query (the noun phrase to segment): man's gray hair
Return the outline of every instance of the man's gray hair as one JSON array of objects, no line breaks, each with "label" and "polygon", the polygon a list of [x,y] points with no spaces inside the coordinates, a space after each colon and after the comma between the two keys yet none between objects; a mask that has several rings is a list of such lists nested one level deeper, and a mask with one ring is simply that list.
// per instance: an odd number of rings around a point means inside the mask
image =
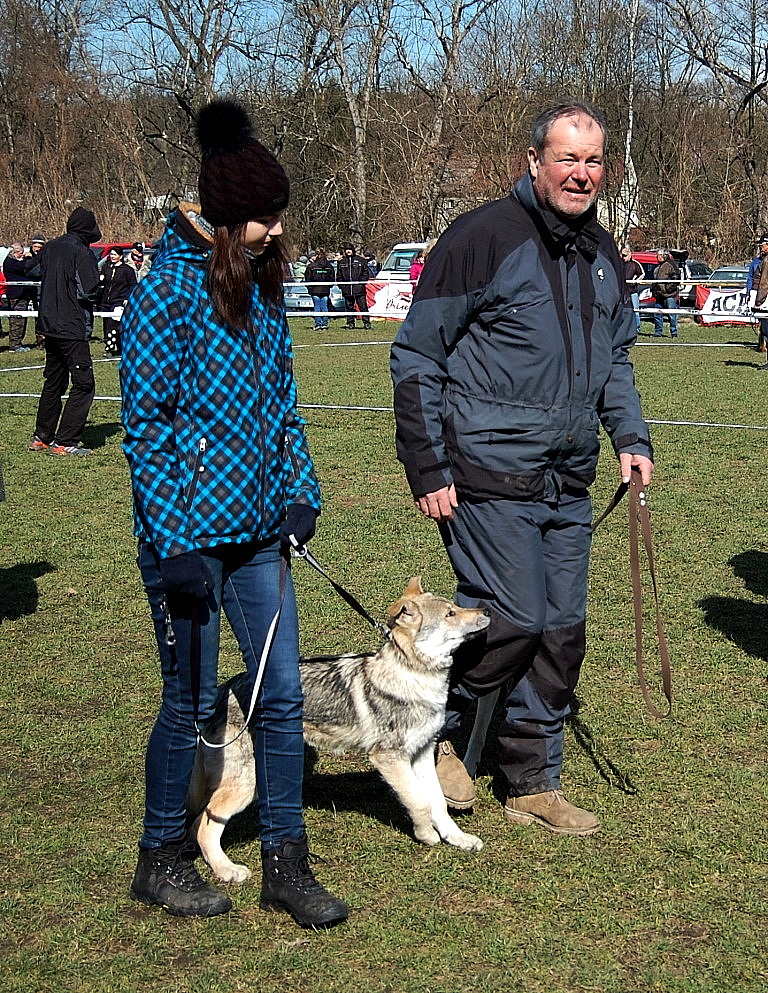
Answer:
[{"label": "man's gray hair", "polygon": [[568,98],[564,98],[557,101],[542,111],[534,122],[531,137],[531,146],[539,152],[543,150],[547,143],[550,131],[554,123],[563,117],[578,115],[583,115],[592,119],[600,128],[603,135],[604,143],[607,144],[608,135],[606,118],[600,110],[588,102]]}]

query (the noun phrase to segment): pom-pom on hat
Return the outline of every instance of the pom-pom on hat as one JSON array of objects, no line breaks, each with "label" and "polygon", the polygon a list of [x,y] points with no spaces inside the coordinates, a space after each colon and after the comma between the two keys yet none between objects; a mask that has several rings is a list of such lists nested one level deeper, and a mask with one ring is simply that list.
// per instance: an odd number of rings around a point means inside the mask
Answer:
[{"label": "pom-pom on hat", "polygon": [[289,202],[289,181],[283,168],[271,152],[254,137],[251,121],[243,107],[232,100],[215,100],[204,106],[197,116],[195,131],[202,153],[198,190],[203,217],[215,227],[237,224],[279,213]]}]

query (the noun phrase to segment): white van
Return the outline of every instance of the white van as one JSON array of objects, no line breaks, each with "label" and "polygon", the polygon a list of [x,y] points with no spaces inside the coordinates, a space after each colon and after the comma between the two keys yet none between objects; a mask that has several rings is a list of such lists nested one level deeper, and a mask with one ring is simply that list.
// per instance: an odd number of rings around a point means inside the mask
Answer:
[{"label": "white van", "polygon": [[428,242],[410,242],[396,244],[385,259],[375,279],[382,280],[398,280],[409,279],[410,266],[417,257],[419,253],[425,250]]},{"label": "white van", "polygon": [[410,306],[413,288],[410,279],[410,268],[412,263],[427,246],[427,242],[408,242],[396,244],[385,259],[377,275],[369,280],[367,286],[367,295],[369,310],[372,316],[387,317],[404,317]]}]

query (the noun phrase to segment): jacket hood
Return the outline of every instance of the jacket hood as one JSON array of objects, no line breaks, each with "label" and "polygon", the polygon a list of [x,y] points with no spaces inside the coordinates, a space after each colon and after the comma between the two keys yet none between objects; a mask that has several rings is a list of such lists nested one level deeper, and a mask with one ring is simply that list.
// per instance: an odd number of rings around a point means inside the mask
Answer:
[{"label": "jacket hood", "polygon": [[82,239],[85,244],[89,245],[101,239],[101,232],[96,221],[95,216],[92,211],[79,207],[72,212],[67,221],[66,226],[66,232],[73,234]]},{"label": "jacket hood", "polygon": [[213,230],[201,216],[199,205],[184,202],[180,204],[166,219],[165,227],[157,246],[157,252],[153,261],[153,269],[157,269],[161,264],[170,260],[179,261],[187,261],[202,264],[206,264],[213,245]]}]

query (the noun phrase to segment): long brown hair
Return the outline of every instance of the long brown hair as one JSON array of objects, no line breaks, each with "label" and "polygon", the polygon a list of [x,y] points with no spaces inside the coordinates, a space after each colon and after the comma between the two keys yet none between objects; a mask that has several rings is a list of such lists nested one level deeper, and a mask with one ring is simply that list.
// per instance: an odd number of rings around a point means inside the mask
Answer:
[{"label": "long brown hair", "polygon": [[245,328],[252,329],[253,319],[251,301],[253,285],[257,284],[266,305],[274,311],[283,307],[283,279],[288,258],[279,236],[273,238],[263,253],[256,257],[249,256],[244,246],[243,239],[247,223],[215,228],[213,246],[208,270],[207,285],[213,306],[218,317],[232,329]]}]

